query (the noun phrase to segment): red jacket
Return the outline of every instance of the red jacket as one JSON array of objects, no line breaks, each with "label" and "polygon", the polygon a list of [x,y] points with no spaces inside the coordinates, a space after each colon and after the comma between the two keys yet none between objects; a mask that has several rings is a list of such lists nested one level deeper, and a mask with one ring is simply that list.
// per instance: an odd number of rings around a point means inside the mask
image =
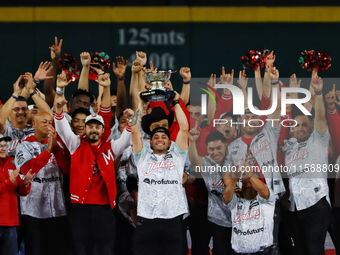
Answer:
[{"label": "red jacket", "polygon": [[25,187],[23,180],[18,176],[13,184],[9,179],[10,173],[16,169],[15,165],[12,162],[13,158],[6,156],[5,160],[0,159],[0,226],[15,226],[19,225],[19,220],[18,215],[19,213],[17,199],[17,195],[26,196],[30,192],[31,186]]},{"label": "red jacket", "polygon": [[131,145],[131,128],[127,125],[121,137],[114,141],[106,141],[107,137],[103,134],[100,147],[94,152],[91,146],[85,137],[76,136],[71,130],[63,114],[60,115],[55,113],[55,117],[56,129],[71,153],[70,182],[71,203],[85,204],[89,194],[91,186],[93,169],[95,161],[106,185],[107,191],[102,192],[107,192],[109,197],[111,208],[115,207],[116,189],[116,183],[114,165],[114,159],[121,155],[124,150]]}]

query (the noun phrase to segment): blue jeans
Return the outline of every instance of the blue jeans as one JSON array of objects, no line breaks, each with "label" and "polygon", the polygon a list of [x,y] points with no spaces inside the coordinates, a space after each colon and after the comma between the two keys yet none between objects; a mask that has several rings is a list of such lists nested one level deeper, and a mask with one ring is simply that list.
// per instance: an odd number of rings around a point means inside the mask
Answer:
[{"label": "blue jeans", "polygon": [[17,232],[16,227],[4,226],[0,226],[0,255],[16,255],[18,250],[17,243]]}]

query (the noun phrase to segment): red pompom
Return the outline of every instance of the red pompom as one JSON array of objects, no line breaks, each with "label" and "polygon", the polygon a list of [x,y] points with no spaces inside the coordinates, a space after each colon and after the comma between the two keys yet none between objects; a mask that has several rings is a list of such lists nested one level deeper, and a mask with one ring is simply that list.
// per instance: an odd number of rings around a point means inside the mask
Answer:
[{"label": "red pompom", "polygon": [[68,82],[70,80],[74,81],[79,78],[80,71],[78,70],[77,66],[77,62],[75,58],[73,56],[66,53],[65,52],[63,60],[60,57],[59,62],[59,66],[60,74],[63,70],[66,74]]},{"label": "red pompom", "polygon": [[322,70],[327,70],[331,65],[331,58],[328,54],[323,51],[318,52],[313,50],[305,50],[305,51],[301,53],[299,60],[299,64],[302,69],[307,70],[311,70],[315,69]]},{"label": "red pompom", "polygon": [[246,69],[256,69],[257,65],[259,64],[261,68],[264,68],[266,65],[266,58],[270,53],[270,51],[266,48],[262,50],[253,51],[255,50],[250,50],[246,55],[242,56],[243,68]]},{"label": "red pompom", "polygon": [[[110,60],[108,55],[104,52],[95,52],[95,54],[91,53],[91,64],[93,67],[101,69],[103,72],[107,72],[109,70],[110,66]],[[92,80],[96,80],[98,79],[98,75],[97,72],[92,69],[90,69],[89,74],[89,79]]]}]

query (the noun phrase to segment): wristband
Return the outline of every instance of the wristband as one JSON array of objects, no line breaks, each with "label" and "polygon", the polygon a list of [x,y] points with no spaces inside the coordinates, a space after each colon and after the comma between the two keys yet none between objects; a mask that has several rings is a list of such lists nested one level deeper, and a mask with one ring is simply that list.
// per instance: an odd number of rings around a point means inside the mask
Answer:
[{"label": "wristband", "polygon": [[30,94],[31,97],[36,94],[38,93],[35,91],[34,91],[31,93]]},{"label": "wristband", "polygon": [[265,68],[265,72],[268,72],[267,68],[266,70]]},{"label": "wristband", "polygon": [[12,96],[16,101],[18,98],[16,96],[12,95]]},{"label": "wristband", "polygon": [[315,91],[315,95],[319,95],[323,94],[323,93],[322,89],[321,91]]},{"label": "wristband", "polygon": [[56,92],[56,95],[61,96],[63,96],[65,94]]},{"label": "wristband", "polygon": [[57,94],[58,93],[64,94],[64,88],[57,87],[56,90]]},{"label": "wristband", "polygon": [[276,82],[271,82],[271,85],[275,85],[279,84],[279,81],[274,81]]},{"label": "wristband", "polygon": [[184,82],[183,80],[183,84],[190,84],[190,81]]},{"label": "wristband", "polygon": [[172,103],[173,108],[176,104],[180,104],[180,102],[177,98],[177,100],[174,100]]},{"label": "wristband", "polygon": [[118,78],[119,81],[121,81],[125,79],[124,77],[122,78]]},{"label": "wristband", "polygon": [[34,78],[33,77],[33,81],[36,85],[40,84],[40,81],[38,81]]}]

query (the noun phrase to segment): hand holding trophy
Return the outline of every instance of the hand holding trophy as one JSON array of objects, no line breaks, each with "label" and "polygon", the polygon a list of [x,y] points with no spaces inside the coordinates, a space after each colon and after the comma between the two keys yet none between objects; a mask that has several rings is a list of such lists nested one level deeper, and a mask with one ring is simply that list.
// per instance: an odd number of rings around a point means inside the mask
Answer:
[{"label": "hand holding trophy", "polygon": [[156,101],[167,101],[170,99],[175,97],[175,92],[171,90],[165,88],[164,86],[169,80],[173,72],[171,70],[167,71],[153,71],[145,72],[144,75],[144,79],[146,83],[151,86],[147,90],[140,93],[140,96],[143,100],[151,102]]}]

